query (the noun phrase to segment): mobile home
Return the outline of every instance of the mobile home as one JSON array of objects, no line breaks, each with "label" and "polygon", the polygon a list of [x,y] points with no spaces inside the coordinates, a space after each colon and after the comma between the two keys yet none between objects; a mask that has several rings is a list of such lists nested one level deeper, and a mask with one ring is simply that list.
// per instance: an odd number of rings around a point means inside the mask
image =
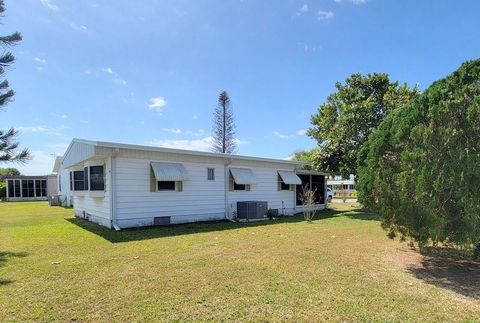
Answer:
[{"label": "mobile home", "polygon": [[108,227],[117,229],[160,224],[171,224],[230,219],[235,219],[237,215],[237,202],[250,201],[262,201],[276,212],[288,215],[301,212],[302,208],[299,197],[301,187],[307,185],[316,190],[316,210],[325,208],[325,197],[326,181],[325,174],[301,171],[301,162],[293,161],[194,151],[77,139],[73,139],[61,161],[58,169],[64,169],[62,179],[67,175],[69,195],[73,196],[75,215]]}]

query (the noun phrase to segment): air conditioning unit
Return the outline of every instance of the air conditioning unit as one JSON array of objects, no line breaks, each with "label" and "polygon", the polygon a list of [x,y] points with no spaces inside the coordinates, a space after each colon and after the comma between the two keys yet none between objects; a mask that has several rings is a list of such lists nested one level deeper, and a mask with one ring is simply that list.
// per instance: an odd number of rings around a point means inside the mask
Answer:
[{"label": "air conditioning unit", "polygon": [[268,203],[265,201],[242,201],[237,203],[237,218],[243,220],[261,219],[266,217],[266,215],[268,208]]}]

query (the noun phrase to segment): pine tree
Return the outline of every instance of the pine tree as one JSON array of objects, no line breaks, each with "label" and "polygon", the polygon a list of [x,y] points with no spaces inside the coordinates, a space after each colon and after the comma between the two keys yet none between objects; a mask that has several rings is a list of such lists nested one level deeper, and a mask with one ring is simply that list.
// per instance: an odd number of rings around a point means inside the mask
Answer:
[{"label": "pine tree", "polygon": [[[30,157],[28,150],[24,149],[18,153],[17,149],[20,145],[16,140],[18,133],[14,128],[7,130],[0,130],[0,162],[18,162],[23,163],[27,161]],[[0,78],[4,77],[7,69],[12,65],[15,60],[13,54],[7,50],[22,40],[22,35],[18,32],[14,33],[6,36],[0,36],[0,46],[3,47],[4,51],[2,55],[0,55]],[[4,78],[0,83],[0,110],[5,108],[8,103],[13,100],[15,93],[12,89],[9,88],[9,82]],[[0,0],[0,16],[2,16],[5,11],[5,5],[3,0]]]},{"label": "pine tree", "polygon": [[236,152],[235,128],[233,112],[231,106],[229,97],[227,91],[222,91],[219,96],[218,100],[218,104],[214,112],[213,138],[212,149],[214,152],[225,153],[231,154]]}]

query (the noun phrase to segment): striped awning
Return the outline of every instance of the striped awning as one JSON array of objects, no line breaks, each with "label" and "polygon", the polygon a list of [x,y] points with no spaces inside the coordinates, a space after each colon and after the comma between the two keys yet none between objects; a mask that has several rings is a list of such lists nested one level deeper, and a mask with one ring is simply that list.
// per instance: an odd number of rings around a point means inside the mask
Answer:
[{"label": "striped awning", "polygon": [[151,166],[157,181],[183,181],[188,180],[188,175],[186,170],[182,163],[178,163],[151,162]]},{"label": "striped awning", "polygon": [[255,175],[250,168],[230,168],[230,171],[236,184],[245,185],[254,184],[258,181]]},{"label": "striped awning", "polygon": [[279,169],[278,173],[285,184],[289,184],[298,185],[302,184],[302,182],[301,180],[294,171],[280,171]]}]

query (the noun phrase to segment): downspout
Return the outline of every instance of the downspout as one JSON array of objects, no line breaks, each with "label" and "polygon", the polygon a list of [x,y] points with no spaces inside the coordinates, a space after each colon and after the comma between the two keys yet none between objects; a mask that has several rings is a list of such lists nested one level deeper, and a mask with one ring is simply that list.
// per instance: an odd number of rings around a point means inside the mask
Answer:
[{"label": "downspout", "polygon": [[224,192],[225,212],[225,219],[230,221],[235,222],[233,219],[229,218],[229,206],[228,197],[229,185],[229,181],[228,166],[232,164],[232,159],[230,159],[232,158],[226,159],[224,166]]},{"label": "downspout", "polygon": [[116,158],[118,154],[119,150],[119,148],[115,148],[112,153],[110,157],[110,175],[111,191],[110,202],[111,204],[112,226],[117,232],[121,229],[116,222],[117,218],[116,195],[116,180],[115,182],[116,174]]}]

